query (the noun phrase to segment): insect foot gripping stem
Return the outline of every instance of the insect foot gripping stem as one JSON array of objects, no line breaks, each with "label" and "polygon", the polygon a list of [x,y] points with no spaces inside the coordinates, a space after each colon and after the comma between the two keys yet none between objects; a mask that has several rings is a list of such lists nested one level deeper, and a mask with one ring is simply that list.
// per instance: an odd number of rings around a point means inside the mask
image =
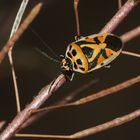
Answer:
[{"label": "insect foot gripping stem", "polygon": [[84,37],[82,36],[75,36],[75,41],[77,41],[82,38]]},{"label": "insect foot gripping stem", "polygon": [[63,70],[63,72],[62,72],[65,76],[66,77],[66,81],[72,81],[74,76],[74,72],[72,71]]}]

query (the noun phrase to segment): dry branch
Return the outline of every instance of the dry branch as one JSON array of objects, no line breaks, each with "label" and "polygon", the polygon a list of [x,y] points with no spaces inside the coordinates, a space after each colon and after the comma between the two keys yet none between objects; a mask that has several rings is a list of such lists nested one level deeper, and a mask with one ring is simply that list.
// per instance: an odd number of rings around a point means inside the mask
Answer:
[{"label": "dry branch", "polygon": [[69,135],[48,135],[32,134],[16,134],[17,137],[30,137],[34,138],[32,137],[39,138],[56,138],[71,139],[76,139],[81,138],[95,134],[109,129],[123,124],[127,122],[132,121],[134,119],[135,119],[140,116],[140,109],[137,110],[131,113],[117,118],[113,120],[107,122],[100,125],[98,125],[94,127],[89,128],[84,130],[82,130],[76,133]]},{"label": "dry branch", "polygon": [[66,81],[65,77],[62,73],[60,76],[53,81],[48,85],[43,88],[33,100],[24,110],[17,114],[17,115],[4,131],[2,133],[0,136],[0,140],[6,140],[13,136],[19,129],[20,127],[31,115],[32,110],[36,110],[37,109],[48,99],[51,94],[62,86]]},{"label": "dry branch", "polygon": [[104,27],[100,32],[101,33],[108,33],[113,31],[119,24],[129,13],[139,2],[139,0],[128,0],[118,11],[113,17]]},{"label": "dry branch", "polygon": [[[99,81],[97,80],[93,80],[89,82],[88,83],[88,84],[81,85],[83,86],[77,89],[72,92],[68,93],[67,96],[64,97],[59,101],[54,104],[53,103],[53,107],[55,104],[56,106],[59,105],[63,105],[70,102],[75,97],[82,91],[86,89],[90,86],[96,83],[97,82]],[[49,110],[45,111],[44,111],[31,116],[21,127],[21,129],[22,129],[28,126],[34,122],[38,120],[43,116],[48,113]]]},{"label": "dry branch", "polygon": [[118,84],[109,88],[105,89],[102,90],[96,93],[90,95],[86,97],[80,99],[74,102],[70,103],[57,105],[44,108],[43,108],[33,111],[33,113],[41,112],[47,110],[45,111],[49,111],[51,110],[60,108],[64,107],[75,106],[84,104],[100,98],[113,94],[114,94],[120,91],[133,85],[140,82],[140,75],[136,77],[135,77],[124,82]]}]

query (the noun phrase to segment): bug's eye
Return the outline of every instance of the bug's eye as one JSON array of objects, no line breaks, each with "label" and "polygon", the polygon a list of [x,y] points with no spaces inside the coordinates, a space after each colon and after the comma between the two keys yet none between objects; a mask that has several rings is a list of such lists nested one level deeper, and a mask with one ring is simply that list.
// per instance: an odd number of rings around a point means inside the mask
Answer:
[{"label": "bug's eye", "polygon": [[76,50],[72,50],[72,55],[75,56],[76,56],[77,53]]}]

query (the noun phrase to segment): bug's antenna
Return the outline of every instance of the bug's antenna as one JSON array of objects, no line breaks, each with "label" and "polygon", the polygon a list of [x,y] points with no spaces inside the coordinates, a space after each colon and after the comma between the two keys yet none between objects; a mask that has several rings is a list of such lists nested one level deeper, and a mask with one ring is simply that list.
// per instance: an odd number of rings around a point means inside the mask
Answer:
[{"label": "bug's antenna", "polygon": [[37,48],[35,48],[37,51],[46,57],[54,62],[59,63],[60,63],[60,61],[53,58],[46,53]]},{"label": "bug's antenna", "polygon": [[[47,50],[48,48],[49,50],[54,56],[58,58],[58,57],[55,52],[50,48],[52,47],[49,47],[49,46],[40,36],[31,26],[29,27],[32,32],[42,43],[46,48],[47,46]],[[42,54],[46,56],[48,58],[52,60],[54,59],[55,61],[59,61],[57,59],[53,58],[39,49],[35,49],[37,50]]]}]

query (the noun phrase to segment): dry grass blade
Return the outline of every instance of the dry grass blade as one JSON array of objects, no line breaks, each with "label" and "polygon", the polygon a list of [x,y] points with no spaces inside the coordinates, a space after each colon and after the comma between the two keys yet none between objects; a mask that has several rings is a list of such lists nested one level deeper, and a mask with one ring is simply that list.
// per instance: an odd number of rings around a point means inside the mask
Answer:
[{"label": "dry grass blade", "polygon": [[[15,69],[14,67],[12,53],[12,48],[10,48],[8,55],[11,68],[13,81],[14,85],[14,86],[16,101],[17,112],[20,112],[21,108],[20,105],[19,92],[17,84]],[[17,30],[19,26],[23,15],[27,5],[29,1],[30,0],[22,0],[21,4],[15,19],[11,32],[10,37],[10,39]]]},{"label": "dry grass blade", "polygon": [[92,101],[106,96],[109,95],[116,93],[135,84],[139,82],[140,82],[140,75],[138,76],[133,78],[119,84],[106,89],[102,90],[98,92],[83,98],[81,98],[81,99],[71,103],[59,105],[52,106],[43,108],[36,110],[35,110],[31,113],[36,113],[40,112],[45,111],[56,109],[64,107],[75,106],[87,103]]},{"label": "dry grass blade", "polygon": [[19,28],[13,35],[11,38],[6,44],[3,48],[0,53],[0,63],[1,63],[6,55],[10,49],[10,48],[14,47],[13,46],[20,37],[24,32],[27,28],[31,22],[32,22],[39,12],[42,6],[42,3],[37,4],[35,7],[34,7],[30,13],[23,22]]},{"label": "dry grass blade", "polygon": [[78,132],[71,135],[49,135],[33,134],[16,134],[17,137],[28,137],[43,138],[57,138],[72,139],[82,138],[88,136],[104,131],[109,129],[123,124],[133,120],[134,119],[135,119],[140,116],[140,109],[139,109],[135,111],[126,115],[122,116],[107,122],[100,125],[98,125],[94,127],[89,128]]}]

